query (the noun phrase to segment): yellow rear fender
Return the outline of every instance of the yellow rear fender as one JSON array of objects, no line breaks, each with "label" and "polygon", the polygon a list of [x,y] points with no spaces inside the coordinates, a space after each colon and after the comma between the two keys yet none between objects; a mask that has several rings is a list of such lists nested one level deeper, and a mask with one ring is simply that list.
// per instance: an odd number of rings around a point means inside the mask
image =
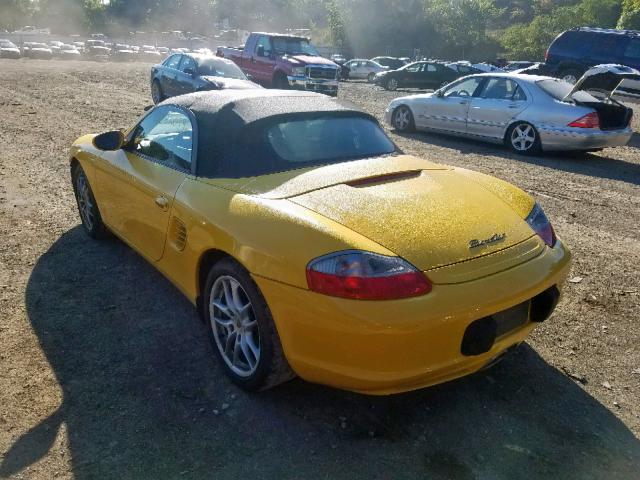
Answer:
[{"label": "yellow rear fender", "polygon": [[[203,280],[214,262],[226,256],[232,257],[253,275],[307,290],[306,266],[314,258],[341,250],[356,249],[371,251],[385,255],[396,255],[369,239],[335,222],[287,200],[271,200],[240,194],[204,183],[194,179],[186,179],[176,196],[169,228],[165,256],[161,261],[160,269],[170,272],[174,282],[194,303],[201,293]],[[182,222],[189,235],[184,249],[180,251],[172,237],[172,224],[175,220]]]}]

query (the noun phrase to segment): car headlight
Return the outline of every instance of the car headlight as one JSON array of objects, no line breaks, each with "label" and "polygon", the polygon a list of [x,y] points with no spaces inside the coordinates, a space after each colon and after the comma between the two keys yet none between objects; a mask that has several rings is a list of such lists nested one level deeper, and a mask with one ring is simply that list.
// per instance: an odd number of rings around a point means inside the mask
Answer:
[{"label": "car headlight", "polygon": [[305,76],[306,72],[306,67],[294,67],[292,70],[293,75],[296,76]]}]

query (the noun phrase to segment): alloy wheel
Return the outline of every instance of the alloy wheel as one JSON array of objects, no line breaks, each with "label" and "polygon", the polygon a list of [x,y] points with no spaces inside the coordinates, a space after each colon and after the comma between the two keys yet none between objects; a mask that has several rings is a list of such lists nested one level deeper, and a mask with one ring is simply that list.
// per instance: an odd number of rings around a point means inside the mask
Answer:
[{"label": "alloy wheel", "polygon": [[387,82],[387,86],[388,90],[395,91],[398,87],[398,81],[395,79],[391,79]]},{"label": "alloy wheel", "polygon": [[226,364],[233,372],[242,377],[248,377],[255,373],[259,363],[261,351],[258,324],[252,304],[246,292],[237,280],[230,276],[220,276],[215,281],[211,289],[210,300],[210,322],[216,344],[221,355]]},{"label": "alloy wheel", "polygon": [[516,126],[513,130],[511,134],[511,143],[514,149],[523,152],[529,151],[535,144],[536,140],[536,133],[534,129],[531,125],[527,124],[521,124]]},{"label": "alloy wheel", "polygon": [[76,187],[76,195],[81,218],[87,230],[92,230],[94,223],[94,205],[92,199],[88,182],[85,174],[82,170],[77,174]]},{"label": "alloy wheel", "polygon": [[411,114],[407,107],[401,107],[396,110],[394,117],[394,121],[393,123],[395,128],[400,131],[404,131],[409,127],[411,120],[410,116]]}]

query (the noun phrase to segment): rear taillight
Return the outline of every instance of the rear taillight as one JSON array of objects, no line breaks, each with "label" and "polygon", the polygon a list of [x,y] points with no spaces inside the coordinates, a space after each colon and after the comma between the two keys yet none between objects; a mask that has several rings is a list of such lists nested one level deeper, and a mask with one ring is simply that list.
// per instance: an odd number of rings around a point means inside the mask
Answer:
[{"label": "rear taillight", "polygon": [[547,62],[549,58],[549,49],[547,49],[544,56],[544,61]]},{"label": "rear taillight", "polygon": [[398,299],[422,295],[431,291],[432,285],[424,274],[401,258],[381,255],[373,252],[355,251],[343,251],[317,258],[309,263],[306,273],[309,289],[315,292],[331,296],[354,299],[371,300],[385,300]]},{"label": "rear taillight", "polygon": [[592,112],[568,124],[569,127],[586,128],[600,128],[600,120],[597,112]]},{"label": "rear taillight", "polygon": [[554,246],[556,242],[556,237],[555,232],[552,226],[541,207],[536,203],[534,207],[525,220],[534,231],[544,242],[544,243],[550,247]]}]

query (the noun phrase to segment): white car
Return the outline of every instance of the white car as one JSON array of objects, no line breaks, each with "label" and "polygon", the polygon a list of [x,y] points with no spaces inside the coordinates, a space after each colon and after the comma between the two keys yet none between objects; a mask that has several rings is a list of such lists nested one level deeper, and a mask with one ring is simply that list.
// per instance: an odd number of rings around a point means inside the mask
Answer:
[{"label": "white car", "polygon": [[472,67],[483,72],[490,73],[497,73],[504,72],[504,70],[500,68],[490,64],[482,62],[483,63],[479,63],[471,64]]},{"label": "white car", "polygon": [[376,74],[382,72],[387,71],[387,68],[373,61],[365,59],[353,59],[343,65],[349,69],[349,79],[366,79],[370,82],[372,82]]}]

